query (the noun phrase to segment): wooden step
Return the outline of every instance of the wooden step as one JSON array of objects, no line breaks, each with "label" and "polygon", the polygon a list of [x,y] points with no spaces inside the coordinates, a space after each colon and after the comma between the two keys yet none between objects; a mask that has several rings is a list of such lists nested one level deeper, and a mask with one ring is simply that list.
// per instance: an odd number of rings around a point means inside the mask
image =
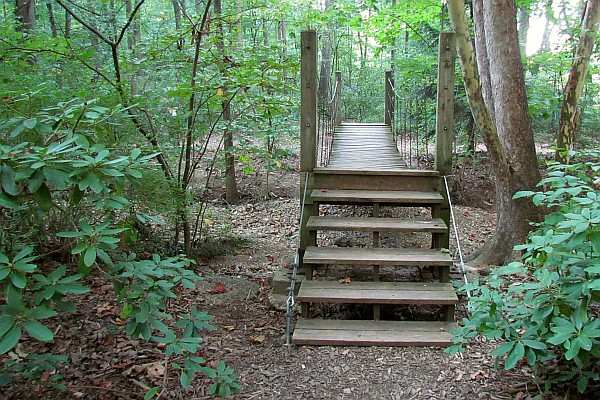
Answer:
[{"label": "wooden step", "polygon": [[369,204],[378,203],[382,205],[409,206],[429,206],[443,203],[443,198],[438,192],[406,191],[383,191],[361,190],[337,190],[317,189],[312,191],[310,197],[315,202],[330,204]]},{"label": "wooden step", "polygon": [[329,345],[352,346],[446,346],[452,345],[452,336],[450,331],[458,327],[455,323],[432,321],[417,322],[413,321],[376,321],[305,319],[301,318],[297,322],[293,334],[292,343],[298,345]]},{"label": "wooden step", "polygon": [[453,261],[450,255],[439,250],[430,249],[398,248],[358,248],[336,247],[324,247],[308,246],[305,252],[303,259],[303,264],[333,264],[356,265],[377,265],[400,266],[451,266]]},{"label": "wooden step", "polygon": [[[395,191],[417,191],[427,192],[435,191],[440,182],[438,171],[420,170],[407,170],[405,166],[397,166],[397,160],[389,165],[385,165],[390,169],[382,169],[381,164],[375,168],[371,168],[368,163],[357,169],[355,164],[351,164],[346,168],[321,167],[314,170],[312,187],[315,189],[338,190],[362,190]],[[377,163],[381,159],[377,157]]]},{"label": "wooden step", "polygon": [[308,230],[337,231],[363,231],[372,232],[376,231],[383,232],[417,232],[446,233],[448,228],[442,219],[438,218],[432,219],[411,219],[389,218],[348,217],[335,217],[313,216],[309,218],[306,226]]},{"label": "wooden step", "polygon": [[325,303],[338,303],[349,304],[353,303],[366,304],[422,304],[453,305],[459,302],[453,285],[449,283],[397,282],[365,282],[359,281],[348,284],[342,284],[337,281],[324,281],[308,280],[302,282],[296,301],[302,302]]}]

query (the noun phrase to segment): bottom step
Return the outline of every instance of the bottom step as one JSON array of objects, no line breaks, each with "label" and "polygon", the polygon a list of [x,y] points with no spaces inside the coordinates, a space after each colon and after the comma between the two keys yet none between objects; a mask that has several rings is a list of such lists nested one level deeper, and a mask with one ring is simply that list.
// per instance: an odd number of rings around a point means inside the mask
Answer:
[{"label": "bottom step", "polygon": [[433,321],[383,321],[304,319],[297,320],[291,343],[298,345],[329,345],[352,346],[450,346],[452,342],[452,335],[450,331],[458,327],[456,323]]}]

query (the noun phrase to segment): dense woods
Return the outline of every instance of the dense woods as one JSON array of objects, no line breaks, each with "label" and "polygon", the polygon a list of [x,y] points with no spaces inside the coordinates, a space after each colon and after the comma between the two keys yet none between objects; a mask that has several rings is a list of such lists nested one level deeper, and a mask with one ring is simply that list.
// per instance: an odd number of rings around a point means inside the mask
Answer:
[{"label": "dense woods", "polygon": [[[542,167],[550,158],[585,169],[571,196],[598,192],[598,153],[589,153],[581,161],[577,151],[600,147],[600,62],[597,49],[600,9],[598,0],[405,1],[255,0],[3,0],[0,21],[0,288],[0,356],[12,352],[24,337],[50,342],[54,337],[44,320],[73,310],[72,297],[89,291],[85,280],[98,276],[113,285],[127,335],[159,343],[184,388],[199,374],[214,378],[211,394],[229,395],[238,389],[234,372],[222,363],[208,367],[199,353],[202,329],[212,329],[209,315],[195,308],[180,315],[176,327],[168,322],[175,314],[166,301],[199,280],[194,262],[206,242],[225,240],[227,227],[214,221],[227,219],[213,210],[214,202],[256,201],[271,197],[269,174],[278,169],[294,168],[285,161],[297,156],[299,136],[300,34],[307,28],[319,33],[319,100],[326,104],[336,89],[336,72],[341,78],[341,121],[384,122],[385,75],[391,73],[396,108],[394,126],[399,148],[411,166],[426,167],[433,163],[438,41],[440,32],[455,30],[459,55],[455,83],[455,138],[452,148],[455,164],[491,162],[496,192],[497,232],[476,257],[475,264],[503,265],[526,252],[540,264],[538,249],[512,247],[524,243],[534,221],[544,226],[544,213],[566,204],[534,196]],[[576,367],[584,369],[599,359],[598,334],[577,345],[589,352]],[[597,206],[586,219],[592,244],[591,259],[600,253]],[[238,188],[240,176],[266,174],[266,187]],[[9,384],[16,374],[6,357],[0,383]],[[532,357],[514,343],[503,353]],[[594,274],[599,273],[597,262],[576,267]],[[158,395],[163,388],[160,383],[145,392],[148,399]],[[596,363],[585,379],[598,380]],[[581,290],[586,295],[599,289],[597,283]],[[560,318],[589,320],[574,313]],[[48,268],[47,260],[60,260],[57,267]],[[540,350],[541,344],[529,342],[530,348]]]}]

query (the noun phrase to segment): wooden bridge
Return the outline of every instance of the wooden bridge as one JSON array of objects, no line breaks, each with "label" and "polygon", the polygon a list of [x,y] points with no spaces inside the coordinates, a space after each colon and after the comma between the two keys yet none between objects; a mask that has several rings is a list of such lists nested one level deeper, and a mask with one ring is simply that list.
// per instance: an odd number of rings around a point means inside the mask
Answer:
[{"label": "wooden bridge", "polygon": [[[302,345],[379,345],[394,346],[451,344],[450,330],[454,327],[454,307],[458,300],[448,276],[453,262],[449,252],[449,210],[446,192],[440,177],[450,173],[453,124],[454,36],[444,32],[440,37],[435,167],[431,170],[409,169],[398,151],[390,121],[393,111],[391,76],[386,75],[385,124],[341,123],[338,96],[331,114],[335,128],[330,138],[319,137],[319,126],[317,90],[317,36],[315,31],[304,31],[302,35],[302,101],[301,124],[301,223],[300,268],[306,275],[296,299],[301,305],[301,316],[296,323],[292,343]],[[427,320],[398,320],[383,318],[382,307],[400,305],[433,309],[438,318]],[[337,319],[315,314],[316,304],[358,304],[361,310],[368,310],[366,318]],[[325,241],[318,236],[324,232],[360,232],[369,234],[368,246],[325,246]],[[402,243],[384,243],[382,234],[425,232],[431,239],[431,246],[410,247]],[[412,268],[417,271],[427,267],[435,269],[435,279],[397,279],[416,276],[421,274],[397,274],[398,269]],[[362,216],[326,215],[326,209],[345,205],[344,210],[362,210]],[[411,209],[418,208],[418,212],[405,212],[402,218],[392,212],[400,207]],[[341,78],[337,73],[336,96],[340,94]],[[351,279],[346,276],[348,270],[359,271]],[[319,164],[318,153],[327,155]]]}]

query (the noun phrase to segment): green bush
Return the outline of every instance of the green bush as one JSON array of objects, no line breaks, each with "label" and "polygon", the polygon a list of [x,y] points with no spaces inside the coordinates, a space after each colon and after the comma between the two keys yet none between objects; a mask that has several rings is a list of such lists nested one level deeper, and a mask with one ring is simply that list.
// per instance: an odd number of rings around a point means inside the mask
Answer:
[{"label": "green bush", "polygon": [[[134,204],[126,197],[129,188],[138,185],[144,171],[151,168],[152,154],[143,156],[139,148],[132,149],[128,154],[115,155],[114,151],[94,142],[94,129],[109,111],[105,108],[72,103],[67,114],[43,112],[32,118],[14,118],[0,123],[0,197],[0,285],[5,299],[0,305],[0,355],[7,353],[16,347],[25,331],[31,338],[42,341],[53,341],[54,335],[44,321],[61,313],[74,310],[74,304],[66,299],[70,296],[86,293],[90,290],[78,281],[94,273],[110,281],[115,289],[115,296],[122,305],[121,318],[127,322],[125,333],[132,337],[140,338],[160,344],[164,349],[165,366],[179,373],[181,385],[188,388],[197,372],[215,378],[212,393],[230,394],[237,390],[237,377],[230,368],[208,368],[203,358],[196,356],[201,346],[200,329],[216,329],[207,322],[213,317],[192,307],[189,314],[174,315],[169,308],[167,299],[176,297],[176,292],[182,289],[193,289],[200,278],[190,267],[193,261],[180,256],[163,258],[155,253],[150,260],[142,260],[121,245],[135,237],[133,225],[125,223],[133,216],[143,223],[157,218],[135,212]],[[42,372],[66,361],[58,357],[29,355],[20,359],[8,358],[0,375],[0,385],[10,383],[15,375],[25,379],[39,379]],[[76,274],[67,265],[60,265],[51,270],[40,268],[45,255],[40,250],[52,241],[70,250],[70,254],[78,261]],[[49,217],[53,215],[66,222],[64,231],[56,232],[30,226],[47,226]],[[60,375],[55,374],[50,382],[54,387],[63,388],[57,381]],[[152,398],[161,388],[151,388],[145,398]],[[24,138],[35,138],[32,143]]]},{"label": "green bush", "polygon": [[[464,326],[455,331],[454,344],[447,351],[458,352],[470,339],[480,335],[503,343],[491,353],[494,357],[504,357],[504,368],[508,370],[526,363],[531,366],[538,380],[544,380],[547,389],[557,381],[576,381],[579,392],[584,392],[590,380],[599,381],[600,353],[600,322],[598,318],[600,307],[600,216],[600,151],[589,151],[581,154],[571,153],[575,160],[582,160],[570,165],[554,163],[549,166],[548,177],[540,181],[544,191],[516,193],[515,198],[530,197],[535,204],[549,209],[547,216],[530,234],[526,243],[515,247],[523,252],[522,260],[494,270],[486,282],[475,282],[463,288],[472,292],[468,308],[471,317],[463,319]],[[545,361],[555,359],[561,367],[558,374],[542,377],[549,372]]]}]

